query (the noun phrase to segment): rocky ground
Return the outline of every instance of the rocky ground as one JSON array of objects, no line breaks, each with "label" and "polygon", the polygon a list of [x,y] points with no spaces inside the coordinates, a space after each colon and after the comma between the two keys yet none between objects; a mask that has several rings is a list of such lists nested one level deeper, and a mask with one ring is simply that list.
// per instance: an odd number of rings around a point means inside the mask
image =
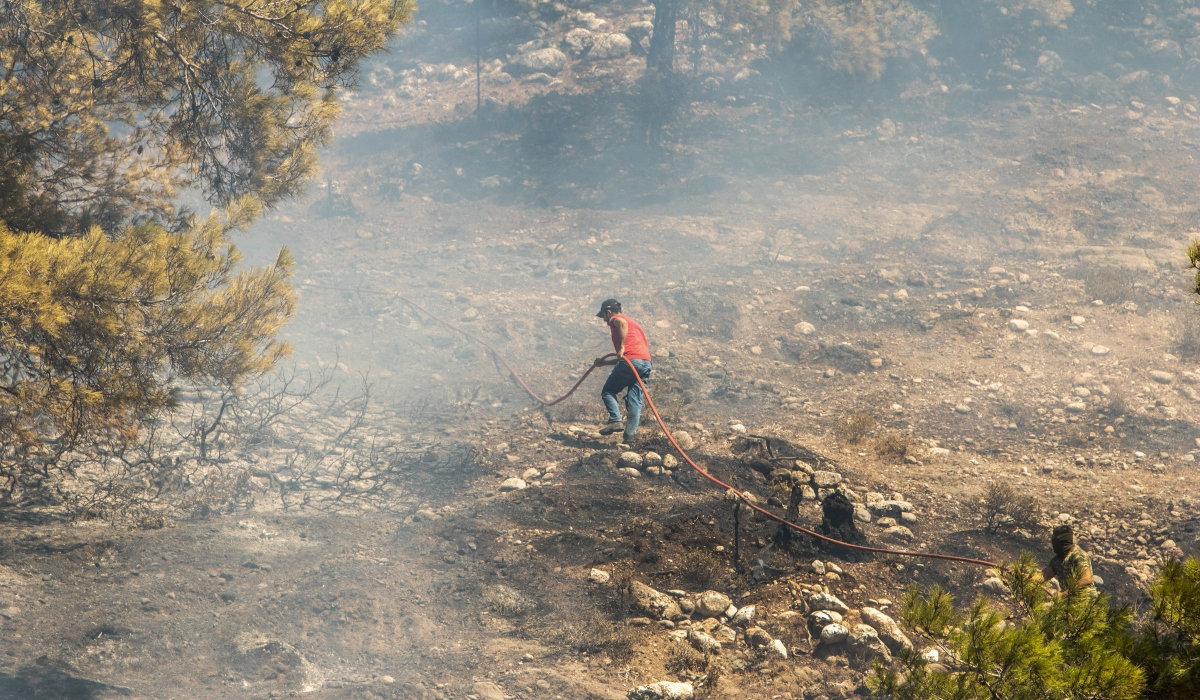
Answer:
[{"label": "rocky ground", "polygon": [[[648,414],[634,445],[599,436],[599,377],[561,406],[540,411],[481,348],[388,295],[399,291],[493,343],[539,392],[557,396],[608,346],[607,330],[593,316],[600,299],[616,295],[648,331],[655,358],[650,389],[671,430],[705,469],[781,515],[796,491],[800,524],[820,526],[823,498],[843,494],[867,543],[1000,561],[1027,551],[1048,559],[1050,526],[1072,522],[1109,595],[1137,604],[1161,557],[1196,553],[1200,327],[1185,250],[1196,230],[1196,96],[1154,76],[1038,76],[988,89],[926,80],[885,104],[838,105],[836,98],[774,102],[742,95],[736,62],[691,107],[675,148],[648,160],[620,140],[623,97],[594,97],[637,81],[642,10],[621,7],[604,17],[579,12],[514,24],[513,44],[489,70],[491,120],[464,119],[475,91],[467,53],[420,65],[382,63],[347,108],[346,127],[325,160],[326,186],[265,219],[243,244],[253,260],[290,245],[299,262],[300,314],[286,332],[300,369],[329,371],[352,393],[364,377],[372,386],[370,404],[306,414],[293,430],[324,446],[308,463],[262,441],[231,448],[231,468],[247,467],[249,498],[239,507],[154,530],[13,520],[2,525],[0,697],[93,697],[616,698],[655,682],[685,683],[716,696],[807,699],[864,696],[868,664],[922,640],[891,621],[905,588],[941,582],[962,602],[1005,594],[982,566],[826,550],[744,510],[683,465]],[[387,492],[342,489],[345,467],[376,444],[393,466]],[[1000,484],[1038,504],[993,517],[983,499]],[[634,697],[670,697],[680,686],[657,686]],[[339,441],[348,428],[366,431],[358,442]]]}]

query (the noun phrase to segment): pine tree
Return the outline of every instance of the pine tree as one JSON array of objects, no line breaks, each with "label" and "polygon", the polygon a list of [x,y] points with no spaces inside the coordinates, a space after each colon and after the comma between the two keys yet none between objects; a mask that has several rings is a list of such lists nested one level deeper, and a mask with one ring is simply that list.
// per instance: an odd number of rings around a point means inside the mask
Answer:
[{"label": "pine tree", "polygon": [[1200,560],[1193,556],[1182,562],[1175,560],[1164,561],[1158,578],[1151,586],[1152,611],[1131,656],[1146,670],[1148,681],[1148,698],[1167,700],[1182,700],[1200,697]]}]

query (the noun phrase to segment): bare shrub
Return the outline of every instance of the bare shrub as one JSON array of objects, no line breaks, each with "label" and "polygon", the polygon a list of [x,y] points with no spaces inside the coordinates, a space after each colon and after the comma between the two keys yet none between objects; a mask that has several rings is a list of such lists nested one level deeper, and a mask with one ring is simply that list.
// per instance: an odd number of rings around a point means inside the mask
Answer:
[{"label": "bare shrub", "polygon": [[1002,529],[1031,529],[1037,526],[1040,507],[1037,498],[1031,494],[1019,491],[1009,483],[995,481],[990,483],[983,499],[983,508],[987,531],[994,533]]},{"label": "bare shrub", "polygon": [[1114,267],[1103,267],[1088,270],[1085,276],[1085,292],[1088,298],[1093,300],[1098,299],[1103,301],[1107,304],[1121,303],[1132,299],[1134,294],[1133,277],[1129,272]]},{"label": "bare shrub", "polygon": [[535,607],[533,602],[516,590],[506,585],[497,584],[486,587],[483,596],[489,610],[494,613],[507,618],[518,617],[529,612]]},{"label": "bare shrub", "polygon": [[1107,413],[1111,416],[1121,416],[1126,414],[1129,409],[1129,399],[1127,394],[1124,389],[1117,387],[1112,387],[1109,392],[1105,406]]},{"label": "bare shrub", "polygon": [[701,588],[710,587],[712,583],[718,579],[723,567],[723,562],[710,552],[698,549],[687,552],[681,557],[677,568],[681,579],[685,582]]},{"label": "bare shrub", "polygon": [[586,652],[590,654],[607,654],[614,663],[625,663],[632,659],[637,644],[643,636],[634,628],[607,620],[597,614],[590,614],[580,618],[576,618],[564,624],[558,640],[561,644],[579,652]]},{"label": "bare shrub", "polygon": [[875,451],[881,458],[902,463],[911,446],[911,437],[899,431],[889,431],[875,441]]},{"label": "bare shrub", "polygon": [[838,439],[848,444],[855,445],[860,443],[875,426],[876,422],[871,415],[864,413],[854,413],[840,417],[835,424],[834,432]]},{"label": "bare shrub", "polygon": [[1173,348],[1178,355],[1184,358],[1194,359],[1200,356],[1200,308],[1193,304],[1189,304],[1176,310],[1173,315]]},{"label": "bare shrub", "polygon": [[685,643],[675,644],[667,656],[665,666],[668,671],[678,676],[691,672],[697,672],[703,670],[706,666],[707,660],[705,656]]},{"label": "bare shrub", "polygon": [[1013,396],[1005,396],[997,402],[997,407],[1001,414],[1005,416],[1010,422],[1020,427],[1027,427],[1032,423],[1035,416],[1033,409],[1026,403]]}]

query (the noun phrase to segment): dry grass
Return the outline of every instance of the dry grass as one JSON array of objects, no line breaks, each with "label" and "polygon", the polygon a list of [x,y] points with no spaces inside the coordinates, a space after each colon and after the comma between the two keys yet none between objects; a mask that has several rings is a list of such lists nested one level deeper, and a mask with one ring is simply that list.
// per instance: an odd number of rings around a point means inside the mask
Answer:
[{"label": "dry grass", "polygon": [[706,588],[712,585],[719,577],[723,567],[723,562],[713,554],[703,550],[694,550],[688,552],[681,557],[678,567],[680,578],[687,583],[700,588]]},{"label": "dry grass", "polygon": [[499,584],[486,587],[483,596],[489,610],[496,614],[507,618],[518,617],[527,613],[535,607],[533,602],[511,587]]},{"label": "dry grass", "polygon": [[1090,300],[1100,299],[1107,304],[1116,304],[1131,300],[1134,294],[1133,279],[1130,273],[1117,268],[1103,267],[1087,271],[1085,278],[1085,293]]},{"label": "dry grass", "polygon": [[705,668],[707,661],[705,656],[685,643],[675,644],[667,656],[665,666],[668,671],[678,676],[688,672],[698,672]]},{"label": "dry grass", "polygon": [[1129,408],[1129,401],[1128,396],[1123,389],[1116,387],[1112,387],[1107,397],[1106,406],[1106,411],[1110,417],[1122,416],[1128,412]]},{"label": "dry grass", "polygon": [[903,462],[911,446],[911,440],[909,436],[899,431],[889,431],[875,441],[875,451],[882,459],[898,462]]},{"label": "dry grass", "polygon": [[1192,304],[1188,304],[1187,306],[1176,310],[1173,315],[1173,348],[1180,357],[1191,359],[1200,357],[1200,308]]},{"label": "dry grass", "polygon": [[1010,484],[1003,482],[991,482],[983,499],[983,509],[987,530],[994,533],[1002,529],[1031,529],[1037,526],[1040,506],[1036,496],[1019,491]]},{"label": "dry grass", "polygon": [[590,654],[606,654],[616,664],[626,663],[633,658],[635,649],[642,636],[637,629],[609,621],[598,615],[592,614],[567,623],[562,628],[557,640],[562,645],[580,652],[586,652]]},{"label": "dry grass", "polygon": [[834,430],[836,437],[847,444],[855,445],[861,442],[875,426],[876,422],[871,415],[864,413],[853,413],[842,417],[837,420]]}]

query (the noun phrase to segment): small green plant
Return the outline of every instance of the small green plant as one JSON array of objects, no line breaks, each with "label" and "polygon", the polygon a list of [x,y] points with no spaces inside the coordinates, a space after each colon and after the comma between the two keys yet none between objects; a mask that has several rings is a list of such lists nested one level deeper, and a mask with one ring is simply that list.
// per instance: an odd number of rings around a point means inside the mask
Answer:
[{"label": "small green plant", "polygon": [[903,462],[908,453],[911,446],[911,440],[909,436],[899,431],[889,431],[875,441],[875,451],[881,458],[896,462]]},{"label": "small green plant", "polygon": [[875,426],[876,422],[871,415],[864,413],[853,413],[842,417],[837,420],[834,430],[836,437],[847,444],[856,445],[860,443]]},{"label": "small green plant", "polygon": [[987,531],[994,533],[1002,529],[1031,529],[1037,526],[1040,509],[1038,499],[1032,494],[1019,491],[1008,483],[995,481],[990,483],[983,499],[983,512]]}]

